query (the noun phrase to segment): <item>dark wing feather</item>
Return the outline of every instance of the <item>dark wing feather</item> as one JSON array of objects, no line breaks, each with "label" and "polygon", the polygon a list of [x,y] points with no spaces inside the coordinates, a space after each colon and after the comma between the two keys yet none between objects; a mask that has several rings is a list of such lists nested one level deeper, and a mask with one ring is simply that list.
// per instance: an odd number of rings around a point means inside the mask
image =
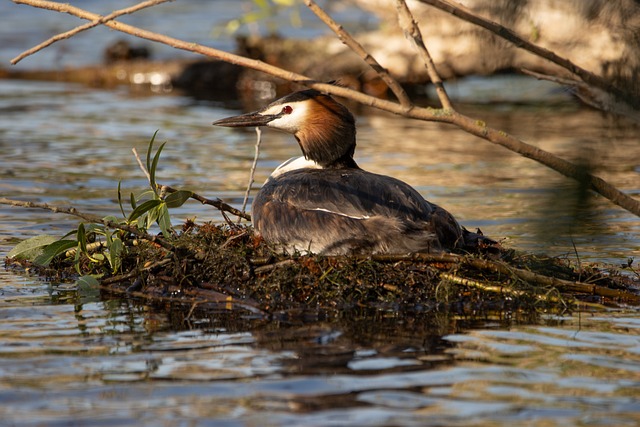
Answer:
[{"label": "dark wing feather", "polygon": [[355,217],[380,215],[404,218],[412,220],[428,220],[434,208],[414,189],[400,180],[367,172],[360,169],[323,169],[315,170],[305,169],[288,172],[275,179],[270,179],[261,190],[263,197],[286,202],[300,209],[314,210],[320,208],[342,215]]},{"label": "dark wing feather", "polygon": [[428,250],[434,247],[455,247],[460,239],[461,228],[449,213],[425,200],[417,191],[404,182],[390,177],[374,174],[358,169],[304,169],[291,171],[268,180],[253,201],[253,212],[254,226],[268,240],[305,249],[306,244],[317,252],[334,253],[373,252],[411,252]]}]

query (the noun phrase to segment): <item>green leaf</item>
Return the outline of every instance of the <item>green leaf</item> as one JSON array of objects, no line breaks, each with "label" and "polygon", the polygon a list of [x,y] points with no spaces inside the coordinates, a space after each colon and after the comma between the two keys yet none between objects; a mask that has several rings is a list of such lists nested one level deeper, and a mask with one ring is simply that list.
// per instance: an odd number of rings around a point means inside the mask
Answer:
[{"label": "green leaf", "polygon": [[77,241],[79,246],[80,252],[86,253],[87,251],[87,242],[85,228],[83,223],[80,223],[77,230]]},{"label": "green leaf", "polygon": [[78,274],[82,274],[80,264],[81,246],[79,242],[76,250],[74,258],[74,267]]},{"label": "green leaf", "polygon": [[175,192],[170,194],[165,198],[165,202],[168,208],[176,208],[182,206],[194,193],[190,191],[186,190],[179,190]]},{"label": "green leaf", "polygon": [[105,226],[101,224],[89,223],[88,223],[84,226],[85,230],[85,234],[94,233],[100,234],[104,234],[104,232]]},{"label": "green leaf", "polygon": [[[103,221],[107,221],[112,222],[117,224],[120,221],[116,217],[112,215],[107,215],[109,216],[102,217]],[[104,231],[106,232],[106,227]]]},{"label": "green leaf", "polygon": [[100,283],[97,278],[101,276],[93,275],[86,275],[79,278],[75,283],[79,290],[94,290],[98,288]]},{"label": "green leaf", "polygon": [[164,202],[157,199],[153,199],[144,202],[135,208],[128,218],[129,221],[133,221],[148,212],[152,209]]},{"label": "green leaf", "polygon": [[[135,195],[132,193],[130,193],[130,204],[132,208],[134,211],[137,206],[136,199],[135,200]],[[126,219],[126,216],[125,217]]]},{"label": "green leaf", "polygon": [[90,302],[95,302],[100,300],[100,284],[98,279],[103,276],[99,275],[86,275],[81,277],[76,281],[77,293],[81,303],[84,304]]},{"label": "green leaf", "polygon": [[112,243],[113,239],[112,238],[112,233],[107,229],[105,229],[105,235],[107,247],[108,249]]},{"label": "green leaf", "polygon": [[164,236],[167,238],[171,237],[171,229],[172,227],[168,210],[167,205],[163,204],[159,209],[159,215],[157,221],[160,228]]},{"label": "green leaf", "polygon": [[53,259],[60,254],[65,252],[70,249],[76,247],[78,243],[76,240],[59,240],[46,246],[40,255],[39,255],[32,261],[36,264],[42,266],[48,266]]},{"label": "green leaf", "polygon": [[149,229],[157,220],[160,217],[161,213],[162,207],[165,206],[163,201],[160,201],[160,204],[152,209],[150,209],[146,217],[146,226],[145,228]]},{"label": "green leaf", "polygon": [[121,256],[124,249],[124,245],[120,238],[115,237],[112,241],[109,247],[109,256],[108,260],[111,266],[113,273],[116,273],[120,269],[121,263]]},{"label": "green leaf", "polygon": [[120,209],[122,214],[124,218],[126,218],[126,214],[124,210],[123,203],[122,195],[121,190],[121,181],[118,182],[117,194],[117,198]]},{"label": "green leaf", "polygon": [[58,237],[47,235],[40,235],[28,239],[21,242],[17,245],[8,253],[7,257],[11,259],[19,259],[32,260],[42,253],[44,247],[57,241]]},{"label": "green leaf", "polygon": [[159,130],[156,130],[153,135],[148,145],[148,147],[146,157],[146,163],[147,171],[150,171],[151,167],[151,155],[155,139],[157,135],[158,131]]},{"label": "green leaf", "polygon": [[100,253],[97,253],[90,256],[88,257],[94,262],[102,262],[105,260],[105,256],[104,255]]},{"label": "green leaf", "polygon": [[150,170],[149,168],[150,180],[150,185],[155,194],[157,194],[156,175],[156,171],[157,167],[160,157],[160,155],[163,149],[166,144],[166,142],[165,142],[160,145],[155,155]]}]

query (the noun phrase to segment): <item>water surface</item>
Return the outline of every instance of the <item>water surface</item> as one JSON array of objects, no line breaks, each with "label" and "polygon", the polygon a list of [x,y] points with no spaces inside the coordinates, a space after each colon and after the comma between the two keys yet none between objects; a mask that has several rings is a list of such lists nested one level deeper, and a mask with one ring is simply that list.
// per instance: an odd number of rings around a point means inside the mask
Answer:
[{"label": "water surface", "polygon": [[[417,425],[637,425],[640,421],[640,313],[634,309],[522,319],[515,313],[471,319],[430,311],[411,313],[353,311],[334,318],[312,317],[295,321],[261,319],[244,312],[204,311],[144,304],[0,269],[0,424],[11,425]],[[238,113],[215,103],[201,102],[175,94],[148,97],[124,87],[109,91],[68,84],[46,82],[0,81],[0,196],[73,207],[90,213],[119,215],[115,191],[120,181],[125,193],[142,191],[147,183],[130,150],[135,147],[142,155],[154,131],[167,144],[159,168],[159,181],[240,205],[254,149],[255,133],[211,127],[212,120]],[[574,184],[550,170],[449,126],[411,121],[366,110],[355,110],[358,122],[357,162],[365,169],[398,177],[412,184],[426,197],[450,210],[464,223],[521,250],[568,257],[575,262],[623,263],[640,256],[640,220],[599,197],[590,199],[587,206],[576,205]],[[577,105],[565,91],[527,80],[504,78],[496,90],[487,80],[473,79],[450,84],[450,91],[459,97],[464,112],[565,158],[591,160],[596,173],[631,195],[640,196],[640,148],[637,125]],[[210,40],[211,27],[238,13],[231,2],[174,2],[132,20],[138,25],[166,27],[170,21],[174,35],[223,47],[231,40]],[[76,219],[41,211],[0,206],[0,258],[20,239],[44,233],[62,235],[77,225]],[[66,26],[69,17],[56,17],[37,27],[24,24],[43,15],[7,2],[0,4],[2,17],[10,10],[15,19],[4,22],[0,52],[3,61]],[[100,31],[29,60],[20,67],[95,63],[100,60],[99,46],[115,34]],[[300,153],[289,135],[266,131],[263,140],[254,192],[278,163]],[[173,213],[176,224],[190,216],[199,221],[221,221],[220,213],[193,202]],[[197,16],[204,4],[221,6],[204,18]],[[95,11],[105,7],[102,1],[78,2]],[[513,104],[500,91],[527,102]],[[123,6],[126,2],[110,2],[109,9]]]}]

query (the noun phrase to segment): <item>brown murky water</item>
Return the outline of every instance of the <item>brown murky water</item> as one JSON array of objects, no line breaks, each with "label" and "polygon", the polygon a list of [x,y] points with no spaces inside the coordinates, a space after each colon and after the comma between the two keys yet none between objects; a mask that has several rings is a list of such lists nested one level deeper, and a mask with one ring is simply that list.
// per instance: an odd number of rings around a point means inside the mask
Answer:
[{"label": "brown murky water", "polygon": [[[406,315],[390,312],[350,312],[338,318],[315,318],[294,322],[259,319],[243,313],[221,311],[189,313],[112,298],[69,284],[51,283],[0,269],[0,425],[302,425],[306,426],[375,425],[638,425],[640,419],[640,313],[635,309],[534,319],[498,318],[462,319],[428,311]],[[158,176],[162,182],[240,204],[247,180],[256,134],[211,127],[211,121],[237,112],[179,96],[134,96],[126,89],[103,91],[77,86],[44,82],[0,81],[0,196],[70,206],[93,213],[120,215],[115,198],[119,180],[126,192],[142,190],[147,184],[131,153],[132,146],[142,153],[155,130],[160,141],[167,141]],[[425,196],[453,212],[468,228],[476,227],[518,249],[570,257],[576,261],[621,263],[640,258],[640,220],[596,196],[576,218],[573,184],[550,170],[450,127],[404,120],[378,113],[358,111],[358,162],[366,169],[399,177],[417,187]],[[530,90],[535,96],[523,105],[500,102],[467,104],[461,108],[471,115],[563,157],[591,159],[597,173],[631,195],[640,196],[640,148],[638,126],[575,105],[567,94],[544,84],[507,78],[499,84],[518,99]],[[20,239],[44,233],[62,235],[77,224],[77,220],[45,212],[0,206],[0,258]],[[260,184],[277,164],[299,152],[291,136],[265,131],[256,181]],[[462,99],[486,99],[493,82],[470,80],[450,87]],[[176,222],[195,215],[198,221],[221,220],[216,211],[190,202],[173,213]]]}]

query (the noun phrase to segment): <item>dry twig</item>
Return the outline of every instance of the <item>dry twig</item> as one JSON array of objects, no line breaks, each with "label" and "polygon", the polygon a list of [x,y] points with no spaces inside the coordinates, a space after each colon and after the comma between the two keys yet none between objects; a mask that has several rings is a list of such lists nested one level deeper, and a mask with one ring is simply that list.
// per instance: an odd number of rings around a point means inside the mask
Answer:
[{"label": "dry twig", "polygon": [[[251,188],[254,182],[255,171],[257,166],[258,159],[260,150],[261,138],[261,130],[258,126],[254,129],[256,130],[257,138],[255,148],[255,153],[254,157],[250,171],[249,179],[246,191],[245,193],[241,210],[244,212],[247,204]],[[238,222],[239,222],[244,217],[239,217]]]},{"label": "dry twig", "polygon": [[[250,215],[227,204],[218,198],[214,199],[209,199],[195,193],[194,193],[189,197],[204,204],[206,204],[215,207],[224,213],[225,211],[244,219],[250,221],[251,219]],[[151,182],[151,177],[135,148],[132,148],[132,151],[140,168],[146,176],[149,182]],[[169,186],[156,183],[156,187],[166,193],[174,193],[179,191]],[[228,223],[229,223],[228,219],[226,218]]]},{"label": "dry twig", "polygon": [[[243,212],[224,202],[220,198],[211,199],[207,198],[195,193],[194,193],[189,197],[191,198],[200,202],[200,203],[215,207],[221,211],[224,216],[226,211],[227,212],[233,215],[240,217],[249,221],[251,220],[251,216],[247,213]],[[158,188],[162,188],[168,193],[174,193],[178,191],[178,190],[166,185],[156,184]],[[230,223],[227,217],[226,222]]]}]

